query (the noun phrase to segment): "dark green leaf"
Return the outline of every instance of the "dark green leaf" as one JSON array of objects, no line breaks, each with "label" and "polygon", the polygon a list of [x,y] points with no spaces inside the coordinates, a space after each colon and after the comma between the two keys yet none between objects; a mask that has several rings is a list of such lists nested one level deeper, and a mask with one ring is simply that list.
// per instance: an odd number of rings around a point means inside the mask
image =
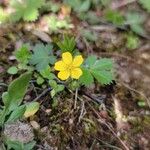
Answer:
[{"label": "dark green leaf", "polygon": [[36,68],[39,72],[40,71],[48,67],[49,64],[54,64],[54,63],[56,59],[54,55],[52,53],[52,45],[48,45],[44,46],[43,44],[38,44],[34,47],[33,51],[34,53],[31,58],[30,63],[34,65],[36,65]]}]

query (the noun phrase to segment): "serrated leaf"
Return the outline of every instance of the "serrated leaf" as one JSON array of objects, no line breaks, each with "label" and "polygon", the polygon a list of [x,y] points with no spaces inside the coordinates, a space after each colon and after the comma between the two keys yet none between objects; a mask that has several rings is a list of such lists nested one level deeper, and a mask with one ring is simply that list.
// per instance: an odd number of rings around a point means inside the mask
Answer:
[{"label": "serrated leaf", "polygon": [[85,63],[83,67],[82,68],[83,70],[83,74],[80,78],[81,83],[84,83],[84,85],[92,84],[92,82],[94,81],[94,77],[100,84],[104,85],[102,84],[107,84],[112,83],[110,82],[114,79],[113,76],[112,69],[113,71],[113,62],[112,60],[107,58],[97,59],[97,57],[95,56],[89,56],[85,61]]},{"label": "serrated leaf", "polygon": [[111,59],[103,58],[101,59],[96,61],[94,65],[93,64],[92,69],[97,70],[111,70],[113,66],[113,61]]},{"label": "serrated leaf", "polygon": [[92,72],[92,74],[97,80],[100,84],[105,85],[110,84],[114,78],[113,77],[112,73],[109,71],[104,71],[106,70],[100,71],[96,70],[92,70],[91,74]]},{"label": "serrated leaf", "polygon": [[94,55],[90,55],[92,56],[88,56],[88,57],[85,62],[85,63],[89,68],[93,67],[93,66],[95,63],[97,59],[98,58]]},{"label": "serrated leaf", "polygon": [[80,83],[86,86],[87,86],[91,85],[94,81],[94,79],[92,75],[89,70],[90,69],[82,68],[83,73],[81,77],[79,79]]},{"label": "serrated leaf", "polygon": [[27,45],[23,45],[22,47],[15,52],[15,54],[17,61],[23,64],[27,64],[31,55],[30,51],[29,50]]},{"label": "serrated leaf", "polygon": [[143,7],[143,8],[147,9],[148,12],[150,12],[150,0],[139,0],[139,2]]},{"label": "serrated leaf", "polygon": [[26,21],[35,21],[37,19],[38,15],[39,15],[38,10],[44,3],[44,0],[37,0],[39,1],[35,0],[12,0],[11,2],[11,6],[13,7],[15,11],[11,17],[12,20],[17,21],[18,21],[22,18]]},{"label": "serrated leaf", "polygon": [[25,113],[26,107],[27,106],[24,105],[17,107],[11,114],[6,122],[6,123],[10,123],[15,121],[23,117],[24,113]]},{"label": "serrated leaf", "polygon": [[39,109],[40,104],[37,102],[32,102],[26,105],[26,110],[24,114],[24,115],[26,118],[34,115]]},{"label": "serrated leaf", "polygon": [[33,50],[33,54],[30,60],[30,64],[35,65],[36,65],[36,69],[39,71],[40,71],[46,68],[46,66],[47,68],[49,64],[54,64],[54,63],[56,60],[55,56],[52,54],[52,47],[51,45],[47,45],[45,46],[42,44],[37,44],[34,48]]},{"label": "serrated leaf", "polygon": [[9,107],[10,110],[12,110],[18,106],[22,101],[27,89],[29,82],[31,78],[32,73],[30,72],[26,72],[28,73],[25,73],[18,78],[13,81],[12,82],[9,86],[8,89],[8,102],[6,107]]},{"label": "serrated leaf", "polygon": [[74,37],[64,36],[64,38],[62,42],[58,42],[57,44],[63,53],[64,52],[68,52],[72,53],[74,49],[76,44],[75,39]]}]

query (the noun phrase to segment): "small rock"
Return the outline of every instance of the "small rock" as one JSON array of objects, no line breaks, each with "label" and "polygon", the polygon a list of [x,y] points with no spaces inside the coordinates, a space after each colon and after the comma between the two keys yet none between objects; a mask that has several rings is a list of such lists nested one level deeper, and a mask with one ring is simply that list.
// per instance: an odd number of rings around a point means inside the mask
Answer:
[{"label": "small rock", "polygon": [[6,124],[4,128],[4,135],[12,140],[19,141],[23,143],[27,143],[33,140],[34,139],[34,135],[33,130],[29,124],[18,121],[17,122],[9,124]]},{"label": "small rock", "polygon": [[35,121],[30,121],[31,126],[35,129],[36,129],[36,130],[40,128],[40,125]]}]

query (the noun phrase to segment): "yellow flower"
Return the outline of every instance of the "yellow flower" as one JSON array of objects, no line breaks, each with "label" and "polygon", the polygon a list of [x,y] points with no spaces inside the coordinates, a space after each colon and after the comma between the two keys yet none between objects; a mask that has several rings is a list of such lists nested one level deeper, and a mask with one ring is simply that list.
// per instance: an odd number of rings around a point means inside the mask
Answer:
[{"label": "yellow flower", "polygon": [[59,61],[55,63],[54,69],[58,71],[59,71],[58,76],[58,78],[62,79],[60,80],[65,80],[69,78],[70,77],[74,79],[79,79],[79,78],[82,74],[82,69],[81,71],[80,66],[83,62],[83,57],[81,55],[75,56],[74,60],[71,54],[72,53],[66,52],[62,54],[62,60]]}]

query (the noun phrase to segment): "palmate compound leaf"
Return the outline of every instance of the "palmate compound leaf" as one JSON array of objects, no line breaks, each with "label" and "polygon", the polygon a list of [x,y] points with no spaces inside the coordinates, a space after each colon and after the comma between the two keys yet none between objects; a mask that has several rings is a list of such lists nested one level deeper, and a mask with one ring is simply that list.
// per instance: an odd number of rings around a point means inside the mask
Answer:
[{"label": "palmate compound leaf", "polygon": [[35,65],[36,65],[36,69],[39,71],[43,70],[47,68],[49,64],[54,64],[56,60],[55,56],[52,54],[52,47],[53,49],[52,45],[49,45],[51,44],[45,46],[42,44],[37,44],[33,49],[33,54],[30,60],[30,64]]},{"label": "palmate compound leaf", "polygon": [[11,16],[12,21],[18,21],[22,18],[25,21],[34,21],[38,18],[39,14],[38,9],[42,7],[41,6],[44,4],[44,0],[11,0],[11,6],[13,7],[15,11]]},{"label": "palmate compound leaf", "polygon": [[112,69],[113,71],[113,62],[112,60],[107,58],[97,59],[96,56],[90,56],[86,59],[85,64],[82,69],[83,73],[83,75],[79,78],[81,79],[79,79],[82,84],[86,86],[91,85],[94,81],[94,77],[100,84],[105,85],[110,84],[112,81],[114,79]]}]

